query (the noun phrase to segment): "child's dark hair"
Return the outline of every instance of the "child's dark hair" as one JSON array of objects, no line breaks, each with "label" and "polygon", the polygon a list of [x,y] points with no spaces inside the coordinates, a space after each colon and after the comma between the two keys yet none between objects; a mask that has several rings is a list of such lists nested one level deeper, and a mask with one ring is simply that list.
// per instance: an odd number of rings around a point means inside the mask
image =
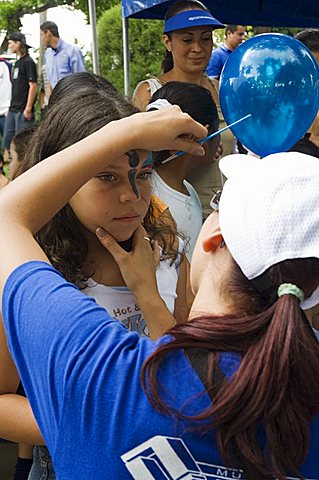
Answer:
[{"label": "child's dark hair", "polygon": [[[168,9],[165,15],[165,21],[180,13],[184,11],[191,10],[204,10],[208,11],[208,9],[203,3],[198,0],[178,0],[172,4]],[[166,50],[162,64],[162,69],[163,73],[170,71],[174,66],[172,54],[170,51]],[[171,41],[171,32],[166,34]]]},{"label": "child's dark hair", "polygon": [[[185,82],[172,81],[165,84],[152,95],[150,103],[155,101],[158,99],[166,99],[172,104],[178,105],[183,112],[187,113],[195,120],[205,126],[208,126],[209,133],[212,133],[218,130],[219,121],[217,109],[214,101],[209,90],[196,84]],[[154,164],[156,166],[160,165],[169,155],[169,151],[153,152]]]},{"label": "child's dark hair", "polygon": [[[58,83],[56,88],[62,92],[59,98],[55,93],[54,102],[49,102],[47,112],[34,134],[32,144],[28,149],[21,170],[26,171],[34,165],[43,160],[90,135],[112,121],[118,120],[138,112],[136,108],[127,100],[108,82],[95,75],[81,73],[64,78]],[[87,279],[95,273],[93,267],[85,265],[88,249],[87,242],[82,232],[82,227],[70,206],[66,205],[50,222],[41,229],[37,235],[37,240],[54,266],[70,281],[74,283],[80,288],[85,288]],[[165,223],[153,209],[157,207],[151,205],[144,221],[150,237],[158,240],[163,252],[163,258],[168,258],[174,261],[178,255],[178,248],[176,236],[177,232],[173,230],[172,226]]]},{"label": "child's dark hair", "polygon": [[[37,128],[37,125],[32,125],[28,127],[27,127],[20,131],[12,138],[11,142],[14,146],[19,162],[22,162],[25,156],[29,143],[30,142],[33,135]],[[15,174],[15,178],[17,175],[19,174]]]}]

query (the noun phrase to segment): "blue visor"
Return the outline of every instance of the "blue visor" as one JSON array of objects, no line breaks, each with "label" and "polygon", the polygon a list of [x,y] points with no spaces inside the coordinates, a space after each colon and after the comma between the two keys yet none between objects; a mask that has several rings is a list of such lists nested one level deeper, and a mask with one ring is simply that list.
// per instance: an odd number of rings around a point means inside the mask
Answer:
[{"label": "blue visor", "polygon": [[201,26],[211,26],[214,28],[224,28],[225,26],[212,16],[211,13],[205,10],[188,10],[180,13],[166,20],[164,27],[164,33],[172,32],[173,31],[187,28],[191,28]]}]

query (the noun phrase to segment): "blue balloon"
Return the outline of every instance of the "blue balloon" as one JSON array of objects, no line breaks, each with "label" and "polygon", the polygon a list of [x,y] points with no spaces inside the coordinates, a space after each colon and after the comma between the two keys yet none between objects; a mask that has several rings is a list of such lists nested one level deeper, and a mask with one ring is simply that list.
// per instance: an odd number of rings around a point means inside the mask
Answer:
[{"label": "blue balloon", "polygon": [[232,131],[241,143],[258,155],[263,156],[273,153],[289,150],[307,131],[315,118],[319,108],[319,68],[316,61],[308,49],[299,41],[291,37],[280,34],[262,34],[249,39],[235,49],[226,62],[220,78],[220,104],[225,120],[229,124],[248,114],[253,114],[250,118],[233,127]]}]

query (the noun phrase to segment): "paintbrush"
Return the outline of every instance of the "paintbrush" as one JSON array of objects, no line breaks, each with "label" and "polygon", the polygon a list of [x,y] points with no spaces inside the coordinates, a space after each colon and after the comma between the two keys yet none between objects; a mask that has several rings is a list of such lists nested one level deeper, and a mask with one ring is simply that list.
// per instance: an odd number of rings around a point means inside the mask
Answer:
[{"label": "paintbrush", "polygon": [[[250,117],[253,114],[249,114],[245,116],[232,123],[221,129],[217,131],[198,141],[197,143],[202,144],[209,140],[225,131],[235,125]],[[185,151],[180,151],[172,155],[163,161],[162,164],[164,164],[186,153]]]}]

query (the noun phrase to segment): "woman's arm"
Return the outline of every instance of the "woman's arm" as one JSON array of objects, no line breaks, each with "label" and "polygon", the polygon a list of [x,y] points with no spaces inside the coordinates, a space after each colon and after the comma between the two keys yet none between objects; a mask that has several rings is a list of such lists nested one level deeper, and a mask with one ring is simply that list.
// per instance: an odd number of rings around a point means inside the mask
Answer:
[{"label": "woman's arm", "polygon": [[190,282],[190,265],[185,254],[179,266],[179,271],[177,287],[177,297],[175,301],[174,316],[177,323],[184,323],[188,321],[189,312],[193,302],[194,296],[191,289]]},{"label": "woman's arm", "polygon": [[42,437],[38,426],[35,420],[32,410],[28,401],[26,398],[15,394],[7,394],[3,395],[0,395],[0,411],[1,415],[0,420],[0,438],[15,442],[20,442],[28,444],[44,444],[44,441]]},{"label": "woman's arm", "polygon": [[145,111],[146,107],[149,103],[151,97],[149,84],[147,82],[143,82],[138,85],[134,92],[132,99],[132,103],[141,111]]},{"label": "woman's arm", "polygon": [[[16,393],[19,383],[19,376],[14,363],[9,352],[7,344],[6,337],[2,321],[1,313],[0,316],[0,346],[1,344],[0,353],[0,394],[11,393]],[[0,410],[0,425],[2,415],[1,408]],[[0,433],[0,439],[1,437],[1,431]]]}]

